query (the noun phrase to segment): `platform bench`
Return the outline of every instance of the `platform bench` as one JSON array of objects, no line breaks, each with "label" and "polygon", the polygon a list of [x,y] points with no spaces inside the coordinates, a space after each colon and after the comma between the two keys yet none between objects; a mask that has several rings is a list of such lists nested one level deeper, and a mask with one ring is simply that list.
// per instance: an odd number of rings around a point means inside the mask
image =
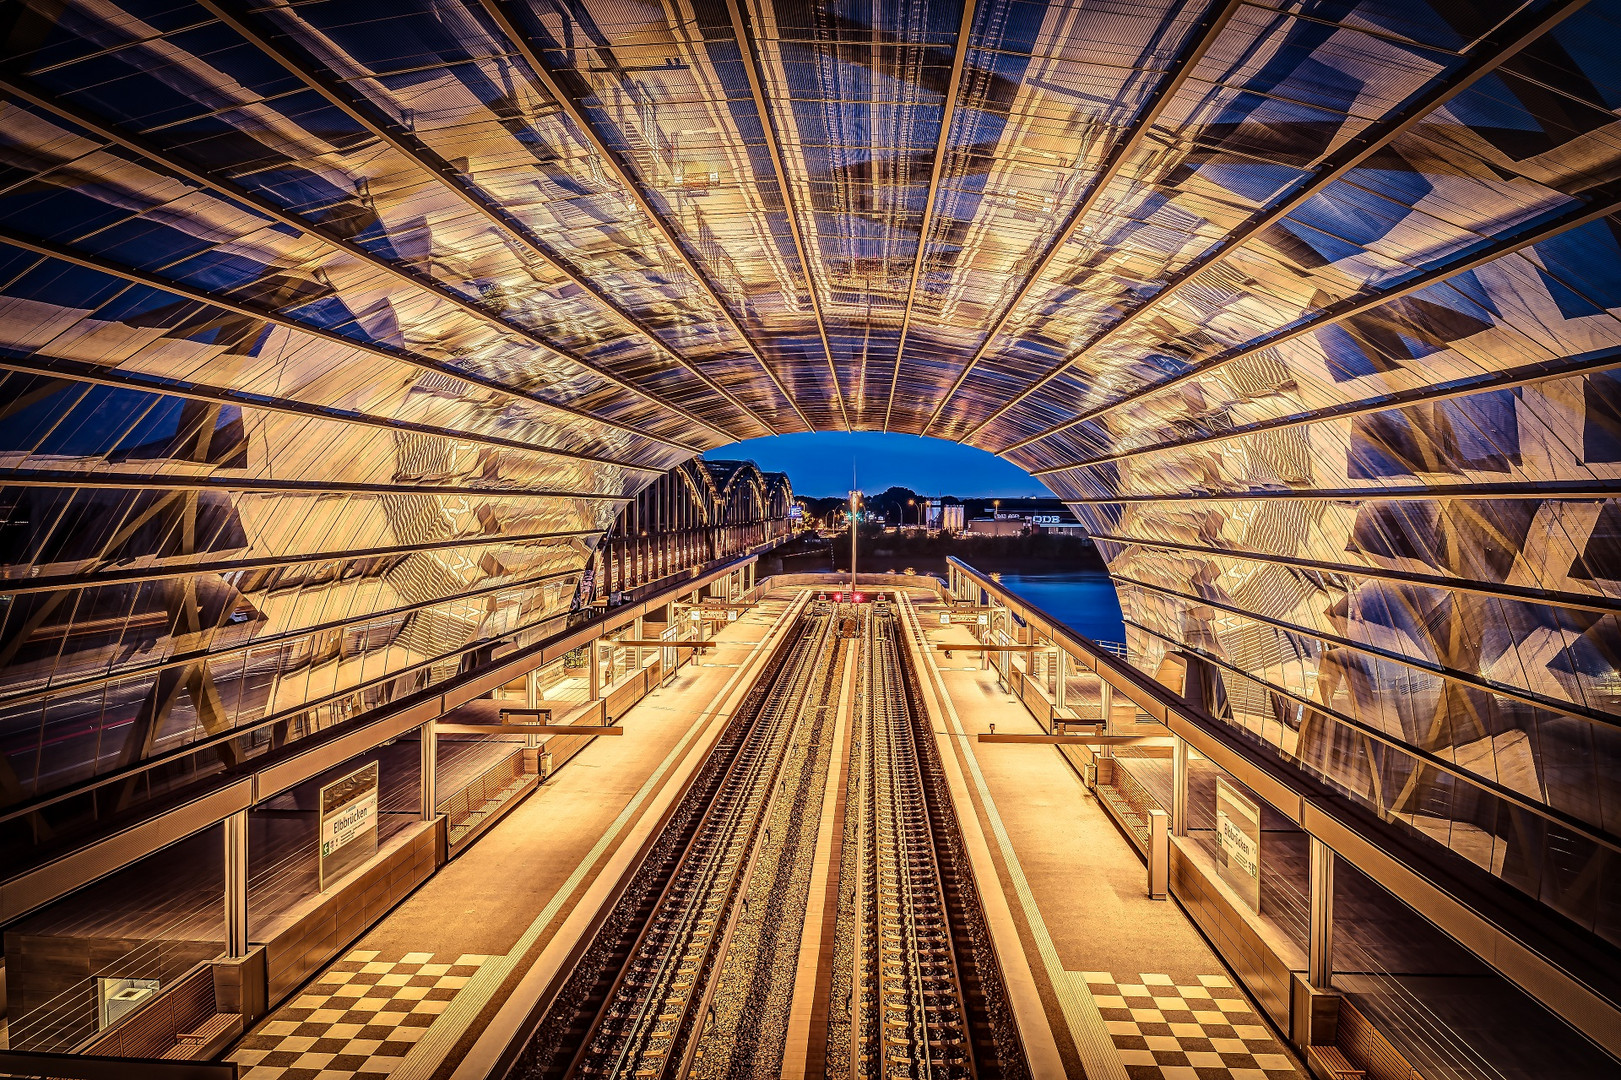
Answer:
[{"label": "platform bench", "polygon": [[161,1055],[161,1059],[184,1060],[199,1058],[219,1049],[240,1029],[242,1018],[236,1013],[216,1013],[192,1030],[178,1034],[176,1044]]},{"label": "platform bench", "polygon": [[1330,1045],[1313,1045],[1308,1047],[1308,1062],[1313,1066],[1314,1072],[1319,1070],[1330,1080],[1364,1080],[1366,1072],[1350,1063],[1338,1047]]}]

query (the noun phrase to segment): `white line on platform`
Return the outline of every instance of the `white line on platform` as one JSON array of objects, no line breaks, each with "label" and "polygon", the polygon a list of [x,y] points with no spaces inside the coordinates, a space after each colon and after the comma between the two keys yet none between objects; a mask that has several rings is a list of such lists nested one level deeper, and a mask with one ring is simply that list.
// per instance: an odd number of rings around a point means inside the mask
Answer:
[{"label": "white line on platform", "polygon": [[[730,715],[727,709],[739,680],[748,670],[747,664],[733,673],[706,713],[700,715],[654,771],[508,953],[488,961],[454,999],[393,1073],[394,1080],[427,1080],[439,1069],[458,1041],[523,958],[532,949],[547,926],[665,777],[699,734]],[[596,893],[604,898],[621,874],[614,872],[633,858],[632,844],[626,841],[597,880],[456,1067],[452,1080],[483,1080],[488,1077],[566,955],[595,914],[590,902]],[[776,625],[748,651],[752,661],[791,620],[792,613],[809,597],[807,592],[786,609]],[[674,792],[667,787],[663,793],[673,800]]]}]

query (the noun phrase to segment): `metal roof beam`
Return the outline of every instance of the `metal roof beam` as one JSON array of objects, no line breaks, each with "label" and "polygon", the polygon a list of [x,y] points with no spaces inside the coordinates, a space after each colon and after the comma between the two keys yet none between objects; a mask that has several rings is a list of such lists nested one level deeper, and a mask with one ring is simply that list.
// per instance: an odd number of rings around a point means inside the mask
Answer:
[{"label": "metal roof beam", "polygon": [[501,449],[660,475],[663,468],[525,442],[518,440],[317,405],[292,399],[268,396],[182,380],[161,379],[49,356],[34,363],[0,356],[0,371],[129,389],[141,392],[294,415],[340,423],[414,433]]},{"label": "metal roof beam", "polygon": [[7,594],[52,592],[64,590],[128,585],[202,575],[221,575],[252,572],[316,563],[351,561],[462,548],[504,547],[555,540],[583,539],[600,536],[602,530],[594,528],[576,531],[503,535],[469,535],[434,541],[416,541],[404,544],[362,549],[324,550],[293,556],[271,556],[238,560],[215,560],[134,568],[117,565],[104,572],[95,571],[8,580],[6,584]]},{"label": "metal roof beam", "polygon": [[[937,406],[921,433],[928,433],[1016,310],[1083,224],[1109,186],[1192,75],[1193,70],[1213,46],[1234,15],[1244,6],[1246,0],[1222,0],[1219,9],[1212,4],[1199,24],[1190,31],[1188,46],[1168,68],[1168,73],[1109,152],[1087,193],[1068,215],[1059,230],[989,328],[967,364]],[[960,441],[965,441],[978,431],[978,426]]]},{"label": "metal roof beam", "polygon": [[1621,717],[1599,710],[1580,702],[1560,700],[1529,690],[1490,681],[1480,676],[1377,646],[1243,608],[1209,596],[1197,596],[1164,586],[1156,585],[1111,572],[1114,581],[1199,605],[1204,605],[1293,634],[1365,655],[1374,657],[1475,690],[1511,699],[1531,706],[1609,726],[1621,725]]},{"label": "metal roof beam", "polygon": [[773,165],[787,218],[815,316],[819,335],[827,360],[834,395],[846,432],[851,428],[825,323],[820,296],[808,256],[795,201],[793,196],[774,118],[769,106],[759,68],[761,61],[752,31],[742,7],[743,0],[727,0],[727,7]]},{"label": "metal roof beam", "polygon": [[1221,241],[1174,276],[1164,287],[1109,326],[1094,334],[1079,348],[982,421],[965,438],[969,438],[1065,372],[1094,348],[1160,307],[1198,275],[1239,250],[1422,122],[1425,118],[1508,61],[1582,7],[1588,0],[1555,0],[1548,7],[1521,13],[1478,42],[1488,48],[1382,123],[1372,124],[1328,159],[1310,181],[1274,207],[1227,234]]},{"label": "metal roof beam", "polygon": [[1221,548],[1178,542],[1094,532],[1088,534],[1092,539],[1125,545],[1177,551],[1229,559],[1240,559],[1320,573],[1359,577],[1526,603],[1541,604],[1609,614],[1621,612],[1621,597],[1581,594],[1423,574],[1366,566],[1334,563],[1236,548]]},{"label": "metal roof beam", "polygon": [[[772,429],[684,358],[672,350],[636,317],[610,298],[590,278],[513,216],[490,204],[450,164],[409,133],[400,130],[388,120],[372,115],[372,110],[321,72],[281,49],[240,15],[226,7],[220,0],[196,0],[205,9],[328,102],[424,172],[519,245],[534,253],[651,341],[655,348],[714,390],[766,430]],[[720,431],[715,425],[666,401],[604,367],[566,352],[526,331],[516,331],[565,356],[617,386],[705,428]]]},{"label": "metal roof beam", "polygon": [[[64,102],[11,71],[0,71],[0,91],[22,100],[174,174],[326,244],[421,291],[429,293],[503,332],[522,337],[622,386],[624,381],[601,371],[597,365],[533,331],[490,312],[433,279],[379,257],[359,245],[295,213],[290,212],[241,185],[208,170],[196,168],[141,137],[123,131],[97,117]],[[732,433],[659,399],[659,406],[728,440],[735,437]],[[659,345],[651,332],[634,323],[633,328]],[[638,396],[655,401],[651,394],[630,387]],[[570,270],[560,265],[561,272],[573,276]]]},{"label": "metal roof beam", "polygon": [[97,257],[0,228],[0,242],[45,257],[53,258],[229,312],[280,326],[350,349],[416,367],[516,400],[530,403],[693,454],[703,453],[702,448],[646,432],[640,429],[509,387],[505,384],[408,351],[384,347],[301,322],[270,309],[224,298],[219,294],[188,286]]},{"label": "metal roof beam", "polygon": [[1069,464],[1031,470],[1030,475],[1037,477],[1135,458],[1147,454],[1239,438],[1260,432],[1282,430],[1327,421],[1410,407],[1416,404],[1447,400],[1492,390],[1528,386],[1557,379],[1594,374],[1621,368],[1621,349],[1611,349],[1597,357],[1560,367],[1565,361],[1544,361],[1435,386],[1400,392],[1381,399],[1357,401],[1308,413],[1297,413],[1179,440],[1138,447]]},{"label": "metal roof beam", "polygon": [[1063,431],[1098,418],[1138,400],[1205,376],[1223,367],[1405,297],[1506,256],[1621,211],[1621,192],[1613,185],[1593,191],[1597,198],[1525,233],[1498,240],[1459,262],[1432,268],[1387,291],[1340,301],[1301,323],[1215,357],[1168,378],[1142,386],[1111,401],[996,451],[1001,454],[1023,449]]},{"label": "metal roof beam", "polygon": [[[711,299],[727,324],[740,336],[771,383],[809,430],[814,431],[814,426],[768,364],[751,336],[670,224],[656,208],[639,180],[617,152],[611,149],[575,99],[562,84],[557,73],[544,60],[510,14],[508,0],[476,0],[479,5],[524,59],[527,65],[559,107],[615,176],[652,226],[669,246],[688,272]],[[782,434],[772,426],[759,420],[770,434]]]},{"label": "metal roof beam", "polygon": [[1305,490],[1262,489],[1239,492],[1189,492],[1123,495],[1108,497],[1060,497],[1067,506],[1288,500],[1345,502],[1354,504],[1394,501],[1488,501],[1502,499],[1536,499],[1608,500],[1621,497],[1621,480],[1592,481],[1536,481],[1503,483],[1407,484],[1398,486]]},{"label": "metal roof beam", "polygon": [[[949,147],[949,140],[967,56],[972,47],[971,32],[977,7],[976,0],[963,0],[963,9],[949,76],[943,95],[942,114],[918,238],[917,249],[909,281],[882,431],[889,432],[895,395],[921,272],[926,258],[929,239],[934,219],[935,202]],[[925,435],[945,402],[944,398],[922,431]]]},{"label": "metal roof beam", "polygon": [[55,488],[82,488],[112,490],[186,490],[245,491],[296,494],[366,494],[389,495],[468,496],[499,498],[546,498],[592,500],[622,503],[634,497],[633,493],[511,488],[493,484],[378,483],[280,479],[233,476],[226,472],[205,475],[186,473],[165,473],[93,472],[41,469],[13,469],[0,474],[0,487]]}]

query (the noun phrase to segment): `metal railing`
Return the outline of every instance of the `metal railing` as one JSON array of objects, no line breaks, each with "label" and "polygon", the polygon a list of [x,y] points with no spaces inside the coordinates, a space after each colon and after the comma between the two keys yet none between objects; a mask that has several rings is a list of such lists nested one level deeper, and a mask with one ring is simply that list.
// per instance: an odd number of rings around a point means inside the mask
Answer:
[{"label": "metal railing", "polygon": [[439,801],[437,810],[446,817],[448,843],[453,847],[481,824],[489,812],[515,795],[521,788],[528,775],[524,768],[524,747],[516,746],[511,752],[494,763],[444,800]]}]

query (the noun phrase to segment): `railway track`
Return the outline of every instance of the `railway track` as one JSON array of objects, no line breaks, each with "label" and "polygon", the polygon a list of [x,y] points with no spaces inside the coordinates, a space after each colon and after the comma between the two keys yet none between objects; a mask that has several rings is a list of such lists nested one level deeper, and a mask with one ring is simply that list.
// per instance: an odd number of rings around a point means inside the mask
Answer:
[{"label": "railway track", "polygon": [[660,838],[560,993],[515,1072],[523,1077],[662,1077],[683,1075],[699,1029],[699,1007],[741,900],[741,892],[793,734],[836,663],[836,620],[831,616],[802,615],[661,833]]},{"label": "railway track", "polygon": [[872,615],[862,673],[862,737],[860,909],[857,967],[861,974],[852,1071],[859,1076],[961,1080],[976,1076],[967,1041],[967,1022],[923,790],[916,743],[898,652],[894,617]]},{"label": "railway track", "polygon": [[[720,1079],[779,1076],[791,1064],[781,1060],[811,874],[802,864],[814,842],[842,670],[853,655],[858,692],[848,772],[840,770],[846,801],[834,934],[804,938],[833,970],[827,1029],[806,1064],[812,1075],[861,1077],[865,1080],[1021,1080],[1028,1075],[943,777],[934,737],[917,691],[904,640],[911,612],[904,602],[865,608],[807,604],[682,796],[560,986],[510,1074],[530,1080],[611,1077]],[[728,962],[733,937],[742,943]]]}]

